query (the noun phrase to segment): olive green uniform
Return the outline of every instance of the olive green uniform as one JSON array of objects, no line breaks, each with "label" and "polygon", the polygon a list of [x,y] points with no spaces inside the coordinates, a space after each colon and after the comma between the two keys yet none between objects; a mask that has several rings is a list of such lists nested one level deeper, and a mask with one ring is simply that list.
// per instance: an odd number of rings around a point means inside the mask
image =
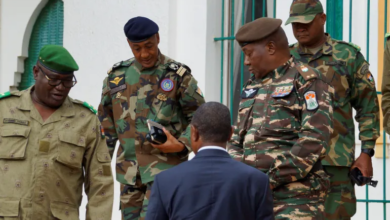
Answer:
[{"label": "olive green uniform", "polygon": [[34,86],[27,90],[19,92],[0,94],[0,219],[37,219],[41,220],[52,219],[64,219],[75,220],[79,219],[79,209],[82,199],[83,183],[88,200],[86,219],[101,220],[110,220],[113,202],[113,181],[110,165],[111,160],[104,136],[101,132],[99,120],[91,109],[86,108],[87,104],[67,97],[63,105],[52,114],[47,120],[43,121],[40,114],[33,104],[30,94]]}]

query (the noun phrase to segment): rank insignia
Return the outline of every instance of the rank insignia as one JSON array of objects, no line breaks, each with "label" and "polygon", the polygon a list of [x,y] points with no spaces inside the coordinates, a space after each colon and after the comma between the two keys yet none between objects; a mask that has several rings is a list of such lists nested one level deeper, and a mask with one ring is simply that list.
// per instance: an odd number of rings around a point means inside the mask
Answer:
[{"label": "rank insignia", "polygon": [[162,101],[166,101],[167,100],[167,96],[165,94],[161,94],[161,93],[157,95],[157,99],[161,100]]},{"label": "rank insignia", "polygon": [[305,66],[303,65],[302,64],[301,69],[303,72],[307,72],[308,70],[309,69]]},{"label": "rank insignia", "polygon": [[172,91],[174,87],[174,83],[171,79],[167,78],[163,80],[162,81],[160,85],[163,91],[167,92]]},{"label": "rank insignia", "polygon": [[250,89],[246,89],[242,92],[241,97],[245,99],[249,98],[253,98],[257,93],[259,89],[259,88],[255,88]]},{"label": "rank insignia", "polygon": [[306,103],[307,110],[314,110],[318,108],[319,106],[318,101],[317,103],[316,93],[313,91],[309,91],[305,93],[304,96]]},{"label": "rank insignia", "polygon": [[289,95],[293,89],[293,88],[292,84],[291,86],[285,86],[277,87],[272,94],[272,97],[275,98],[280,97],[284,97]]}]

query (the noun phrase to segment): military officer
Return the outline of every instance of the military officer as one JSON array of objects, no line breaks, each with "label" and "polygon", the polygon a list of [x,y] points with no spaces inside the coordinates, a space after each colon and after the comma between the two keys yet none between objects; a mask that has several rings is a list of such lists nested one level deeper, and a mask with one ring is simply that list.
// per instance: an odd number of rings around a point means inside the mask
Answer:
[{"label": "military officer", "polygon": [[79,219],[79,208],[82,198],[82,189],[84,185],[88,200],[86,219],[96,219],[111,220],[113,200],[113,181],[110,165],[110,155],[100,128],[100,123],[96,115],[96,111],[86,103],[71,98],[67,95],[71,89],[77,82],[73,72],[78,70],[78,66],[68,51],[64,47],[53,45],[45,45],[39,53],[39,59],[33,69],[35,85],[24,91],[9,92],[0,95],[0,219],[38,219],[42,220],[51,219]]},{"label": "military officer", "polygon": [[[205,101],[195,79],[192,75],[189,67],[162,54],[158,47],[160,40],[158,25],[150,19],[143,17],[136,17],[129,20],[123,28],[129,45],[135,57],[118,63],[108,71],[108,76],[104,79],[102,97],[98,112],[100,120],[104,128],[107,139],[107,144],[112,154],[119,139],[119,146],[116,163],[117,179],[121,185],[121,210],[123,219],[144,219],[146,213],[150,191],[155,175],[186,160],[190,151],[190,128],[189,124],[196,109]],[[145,139],[148,132],[147,118],[155,121],[166,128],[165,133],[168,137],[166,143],[159,145],[153,145]]]},{"label": "military officer", "polygon": [[[291,6],[290,16],[286,24],[292,23],[293,33],[298,42],[290,46],[291,52],[296,59],[320,71],[335,90],[335,104],[334,125],[335,131],[331,137],[331,141],[327,151],[327,155],[323,162],[325,169],[331,176],[331,191],[326,198],[325,211],[327,219],[349,219],[356,213],[356,200],[354,187],[348,174],[351,169],[358,167],[364,176],[373,177],[373,171],[371,158],[374,154],[375,142],[379,135],[379,108],[374,79],[369,69],[369,65],[360,52],[360,48],[354,44],[332,39],[330,35],[324,32],[324,26],[326,19],[321,2],[317,0],[294,0]],[[359,138],[362,142],[360,155],[355,161],[355,129],[352,111],[353,107],[356,111],[355,118],[359,125]]]},{"label": "military officer", "polygon": [[274,213],[276,219],[311,219],[316,220],[323,219],[324,198],[329,186],[329,180],[327,175],[323,170],[320,160],[324,156],[333,128],[332,124],[333,114],[333,88],[328,84],[317,70],[297,62],[289,53],[288,41],[284,31],[280,26],[282,22],[280,19],[260,18],[241,27],[236,34],[236,39],[242,48],[245,55],[244,64],[249,66],[249,70],[253,75],[246,84],[242,92],[238,118],[228,149],[232,157],[258,169],[267,174],[270,180],[270,187],[273,191],[274,203]]}]

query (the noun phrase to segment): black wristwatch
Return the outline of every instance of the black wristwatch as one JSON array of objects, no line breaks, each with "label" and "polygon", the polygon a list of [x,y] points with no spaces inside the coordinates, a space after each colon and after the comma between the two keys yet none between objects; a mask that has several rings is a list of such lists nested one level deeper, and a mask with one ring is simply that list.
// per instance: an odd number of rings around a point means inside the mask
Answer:
[{"label": "black wristwatch", "polygon": [[375,153],[374,149],[362,149],[362,153],[368,154],[370,157],[373,157]]}]

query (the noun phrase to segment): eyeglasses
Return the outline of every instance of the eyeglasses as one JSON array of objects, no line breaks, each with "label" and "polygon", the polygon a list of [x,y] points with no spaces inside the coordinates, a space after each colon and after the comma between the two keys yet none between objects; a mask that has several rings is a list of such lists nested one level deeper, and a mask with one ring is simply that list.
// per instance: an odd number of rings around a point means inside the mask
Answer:
[{"label": "eyeglasses", "polygon": [[61,84],[66,88],[72,88],[77,82],[76,78],[77,77],[73,76],[74,80],[67,80],[55,79],[48,77],[46,73],[42,70],[40,66],[37,66],[44,75],[48,81],[48,84],[51,86],[57,86]]}]

